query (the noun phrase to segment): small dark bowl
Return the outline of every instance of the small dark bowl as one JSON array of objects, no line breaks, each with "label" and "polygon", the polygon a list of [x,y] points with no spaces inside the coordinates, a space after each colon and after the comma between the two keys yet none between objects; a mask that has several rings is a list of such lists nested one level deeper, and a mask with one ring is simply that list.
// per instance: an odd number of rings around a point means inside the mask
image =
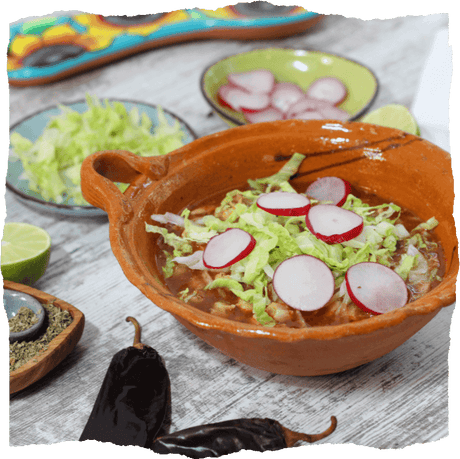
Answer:
[{"label": "small dark bowl", "polygon": [[21,332],[9,332],[9,339],[10,343],[18,341],[29,340],[33,339],[39,332],[45,320],[45,312],[43,307],[38,300],[31,296],[24,293],[7,289],[4,290],[3,299],[4,307],[6,311],[8,320],[9,320],[16,316],[22,306],[28,308],[38,317],[38,321],[28,329]]}]

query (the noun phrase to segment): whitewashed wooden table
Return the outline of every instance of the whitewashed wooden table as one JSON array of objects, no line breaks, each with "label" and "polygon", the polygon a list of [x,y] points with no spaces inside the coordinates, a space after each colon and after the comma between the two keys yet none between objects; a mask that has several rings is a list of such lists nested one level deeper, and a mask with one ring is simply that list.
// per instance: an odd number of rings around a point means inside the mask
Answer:
[{"label": "whitewashed wooden table", "polygon": [[[297,377],[281,376],[254,369],[232,360],[201,341],[140,293],[125,277],[110,248],[107,219],[73,219],[35,211],[21,203],[7,190],[6,197],[6,221],[33,223],[47,230],[53,239],[49,269],[34,287],[70,302],[86,315],[86,323],[82,339],[71,354],[54,370],[41,380],[10,398],[10,446],[49,444],[78,440],[89,415],[111,358],[115,352],[132,344],[133,328],[124,317],[135,316],[143,327],[143,341],[156,348],[165,359],[172,383],[172,431],[200,424],[241,417],[268,417],[276,419],[291,429],[311,433],[322,431],[329,425],[331,414],[338,417],[337,431],[321,443],[364,445],[381,449],[396,448],[438,440],[448,436],[448,367],[449,333],[453,306],[443,309],[434,320],[398,349],[372,363],[335,375],[316,377]],[[60,82],[40,87],[10,88],[10,126],[29,115],[54,104],[82,99],[87,92],[96,96],[128,99],[160,105],[179,115],[201,136],[227,129],[227,125],[211,112],[199,90],[200,75],[206,66],[221,57],[243,51],[274,46],[313,49],[338,54],[360,62],[371,68],[379,80],[380,89],[372,109],[389,103],[412,104],[426,57],[435,33],[449,24],[447,14],[366,21],[338,16],[326,16],[322,23],[306,33],[281,40],[244,42],[215,40],[185,43],[153,50]]]}]

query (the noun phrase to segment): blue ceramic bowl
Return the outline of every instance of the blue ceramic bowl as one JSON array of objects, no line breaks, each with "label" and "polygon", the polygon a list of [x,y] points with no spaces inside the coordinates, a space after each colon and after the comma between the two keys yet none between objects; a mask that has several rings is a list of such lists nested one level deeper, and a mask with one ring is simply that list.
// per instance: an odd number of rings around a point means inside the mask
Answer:
[{"label": "blue ceramic bowl", "polygon": [[[71,199],[65,204],[60,204],[46,200],[37,192],[30,189],[28,180],[25,176],[22,162],[10,150],[6,181],[6,187],[15,194],[15,196],[25,204],[34,208],[39,211],[49,211],[73,217],[82,217],[105,216],[105,211],[90,205],[75,205]],[[63,112],[58,106],[55,106],[30,116],[18,122],[10,128],[10,134],[16,132],[33,142],[38,139],[50,120]],[[138,102],[121,100],[116,101],[123,103],[128,112],[136,106],[140,114],[145,113],[152,121],[152,131],[159,124],[158,117],[158,106]],[[184,145],[194,140],[198,137],[187,123],[171,112],[163,108],[164,113],[171,126],[177,119],[184,133]],[[65,105],[80,113],[87,111],[88,106],[85,100]]]},{"label": "blue ceramic bowl", "polygon": [[10,343],[34,338],[40,330],[45,320],[45,310],[39,301],[33,297],[24,293],[17,291],[6,289],[5,288],[3,296],[3,301],[8,320],[13,319],[19,311],[21,307],[27,307],[38,316],[38,322],[36,323],[28,329],[21,332],[15,332],[17,333],[10,332],[9,337]]}]

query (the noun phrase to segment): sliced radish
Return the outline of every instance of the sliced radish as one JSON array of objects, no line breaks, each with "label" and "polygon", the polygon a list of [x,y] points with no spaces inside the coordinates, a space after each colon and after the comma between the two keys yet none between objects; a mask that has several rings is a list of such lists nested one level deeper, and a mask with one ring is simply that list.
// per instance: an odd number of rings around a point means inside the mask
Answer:
[{"label": "sliced radish", "polygon": [[275,84],[275,85],[273,90],[271,94],[271,105],[286,113],[292,105],[302,98],[305,94],[301,88],[295,84],[287,82],[279,82]]},{"label": "sliced radish", "polygon": [[316,111],[306,111],[296,115],[294,118],[296,119],[305,120],[315,120],[324,119],[324,117],[320,112]]},{"label": "sliced radish", "polygon": [[317,238],[329,244],[341,243],[352,239],[359,235],[363,229],[363,218],[354,212],[336,206],[324,204],[319,204],[311,207],[306,216],[306,226]]},{"label": "sliced radish", "polygon": [[285,116],[286,119],[335,119],[341,121],[345,121],[350,118],[350,114],[344,110],[334,105],[330,102],[325,100],[314,99],[305,95],[305,96],[300,99],[292,105],[290,107]]},{"label": "sliced radish", "polygon": [[219,103],[224,106],[228,107],[235,110],[239,110],[239,107],[234,107],[226,100],[230,101],[229,92],[231,96],[231,94],[233,86],[229,85],[224,85],[218,88],[217,97]]},{"label": "sliced radish", "polygon": [[275,107],[268,107],[268,108],[255,112],[251,112],[243,111],[244,115],[246,119],[249,123],[257,123],[271,121],[275,121],[284,119],[283,113]]},{"label": "sliced radish", "polygon": [[276,293],[282,301],[293,308],[305,311],[313,311],[319,309],[329,302],[334,293],[335,285],[334,277],[328,266],[322,261],[310,255],[297,255],[286,260],[279,264],[274,273],[273,278],[273,286]]},{"label": "sliced radish", "polygon": [[229,74],[227,79],[230,84],[237,86],[249,92],[262,93],[266,93],[271,92],[275,84],[275,78],[271,71],[264,69],[259,69],[253,71]]},{"label": "sliced radish", "polygon": [[303,96],[290,106],[288,111],[286,113],[286,118],[291,119],[302,113],[310,111],[319,111],[320,107],[325,104],[330,104],[324,101],[319,100],[309,97],[304,94]]},{"label": "sliced radish", "polygon": [[346,271],[345,280],[348,293],[353,302],[360,308],[365,311],[374,314],[382,314],[404,306],[408,300],[408,290],[404,281],[398,274],[386,266],[373,262],[363,262],[352,266]]},{"label": "sliced radish", "polygon": [[270,103],[270,97],[268,94],[258,93],[250,93],[231,85],[224,85],[219,88],[218,95],[218,99],[222,104],[231,108],[236,111],[239,111],[243,109],[249,111],[256,111],[264,109],[268,107]]},{"label": "sliced radish", "polygon": [[306,92],[306,95],[315,99],[324,100],[336,105],[340,104],[346,97],[348,92],[346,87],[343,82],[333,77],[324,77],[316,80],[310,85]]},{"label": "sliced radish", "polygon": [[350,114],[344,110],[331,104],[324,104],[324,105],[318,108],[318,110],[322,115],[324,119],[332,119],[340,121],[346,121],[350,118]]},{"label": "sliced radish", "polygon": [[264,194],[259,197],[256,202],[257,206],[267,212],[275,215],[284,216],[293,216],[306,215],[310,206],[310,200],[304,195],[292,192],[272,192],[270,193]]},{"label": "sliced radish", "polygon": [[305,193],[308,196],[321,202],[327,202],[340,207],[344,204],[351,191],[350,183],[338,177],[323,177],[316,180],[316,181],[309,185]]},{"label": "sliced radish", "polygon": [[215,269],[219,269],[227,267],[239,261],[249,255],[256,245],[256,241],[251,234],[243,230],[236,228],[231,228],[211,238],[207,244],[203,254],[203,264],[208,268]]}]

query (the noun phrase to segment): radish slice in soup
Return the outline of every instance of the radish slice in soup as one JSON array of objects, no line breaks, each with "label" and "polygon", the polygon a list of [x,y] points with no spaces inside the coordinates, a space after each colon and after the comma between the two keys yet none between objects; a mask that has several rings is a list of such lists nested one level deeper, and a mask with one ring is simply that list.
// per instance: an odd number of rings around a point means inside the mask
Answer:
[{"label": "radish slice in soup", "polygon": [[315,99],[324,100],[336,105],[340,104],[347,96],[347,88],[341,81],[336,78],[332,77],[324,77],[314,81],[309,87],[306,92],[306,95]]},{"label": "radish slice in soup", "polygon": [[319,309],[328,303],[333,295],[335,286],[334,277],[328,266],[322,261],[310,255],[297,255],[286,260],[279,264],[274,273],[273,278],[273,286],[276,293],[282,301],[293,308],[305,311],[313,311]]},{"label": "radish slice in soup", "polygon": [[336,206],[324,204],[320,204],[311,207],[306,216],[306,226],[317,238],[327,243],[332,244],[344,242],[352,239],[359,235],[363,229],[363,218],[354,212]]},{"label": "radish slice in soup", "polygon": [[263,69],[259,69],[257,70],[241,73],[228,74],[228,82],[233,85],[237,86],[249,92],[261,93],[266,93],[271,92],[275,84],[275,77],[269,70]]},{"label": "radish slice in soup", "polygon": [[276,108],[272,107],[267,108],[260,111],[253,112],[249,112],[243,111],[244,115],[246,119],[249,123],[257,123],[262,122],[282,120],[284,117],[282,112]]},{"label": "radish slice in soup", "polygon": [[219,88],[218,97],[222,104],[231,108],[236,111],[239,111],[243,109],[249,111],[257,111],[268,107],[270,103],[270,97],[268,94],[260,93],[250,93],[231,85],[224,85]]},{"label": "radish slice in soup", "polygon": [[271,94],[271,105],[286,113],[292,105],[304,96],[304,93],[300,87],[292,83],[286,82],[281,82],[275,84],[274,88]]},{"label": "radish slice in soup", "polygon": [[255,247],[256,242],[252,235],[242,229],[232,228],[211,238],[207,244],[203,254],[203,264],[208,268],[215,269],[219,269],[227,267],[239,261],[249,255]]},{"label": "radish slice in soup", "polygon": [[306,191],[306,195],[321,202],[327,202],[337,206],[342,206],[345,202],[349,193],[352,191],[349,182],[337,177],[323,177],[310,184]]},{"label": "radish slice in soup", "polygon": [[310,207],[310,201],[305,195],[289,192],[270,192],[272,193],[263,194],[258,198],[256,203],[258,207],[271,214],[282,216],[294,216],[305,215]]},{"label": "radish slice in soup", "polygon": [[363,262],[352,266],[347,271],[345,278],[346,285],[348,293],[353,302],[360,308],[365,311],[374,314],[382,314],[404,306],[408,300],[408,290],[404,281],[398,274],[386,266],[373,262]]}]

